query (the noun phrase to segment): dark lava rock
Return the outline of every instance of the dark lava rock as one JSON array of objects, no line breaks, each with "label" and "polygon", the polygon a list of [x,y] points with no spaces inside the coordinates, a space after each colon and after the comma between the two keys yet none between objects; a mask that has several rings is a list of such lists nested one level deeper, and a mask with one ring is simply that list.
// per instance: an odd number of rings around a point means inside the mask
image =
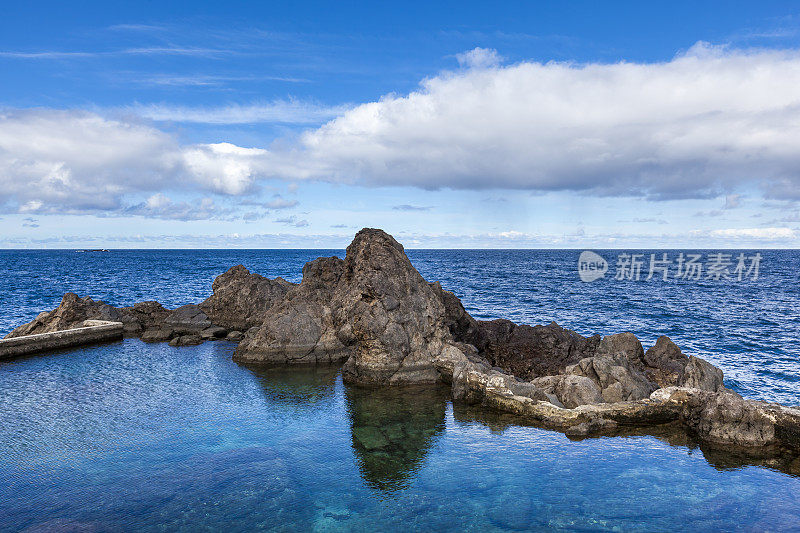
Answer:
[{"label": "dark lava rock", "polygon": [[621,352],[611,353],[605,353],[584,359],[566,369],[567,374],[586,377],[596,383],[601,393],[604,402],[611,403],[623,401],[638,400],[648,398],[657,387],[647,379],[646,375]]},{"label": "dark lava rock", "polygon": [[648,376],[661,387],[672,386],[676,386],[682,383],[685,368],[689,361],[689,358],[681,352],[680,348],[676,345],[666,336],[662,336],[657,339],[656,344],[645,352],[644,357],[645,364],[649,367]]},{"label": "dark lava rock", "polygon": [[176,309],[168,314],[164,320],[165,325],[172,328],[176,333],[183,334],[198,334],[203,330],[210,327],[212,324],[208,317],[198,305],[194,304],[187,304]]},{"label": "dark lava rock", "polygon": [[141,336],[141,340],[145,342],[165,342],[170,340],[174,335],[174,331],[171,329],[152,329],[144,332]]},{"label": "dark lava rock", "polygon": [[353,347],[353,353],[343,367],[343,377],[348,382],[366,384],[391,383],[431,383],[440,379],[433,361],[453,340],[445,320],[445,308],[439,295],[422,277],[409,261],[401,245],[389,235],[378,229],[364,229],[359,232],[347,249],[343,275],[335,292],[331,307],[338,330],[338,337],[344,345]]},{"label": "dark lava rock", "polygon": [[260,326],[264,321],[266,311],[283,298],[287,291],[295,285],[279,277],[273,280],[248,271],[243,265],[237,265],[217,277],[212,284],[213,295],[200,304],[200,307],[214,324],[230,329],[244,330],[256,326]]},{"label": "dark lava rock", "polygon": [[169,313],[169,310],[165,309],[162,305],[154,301],[136,302],[132,307],[127,307],[119,308],[120,318],[123,323],[135,322],[140,325],[140,331],[157,328],[163,324],[164,320]]},{"label": "dark lava rock", "polygon": [[689,361],[685,367],[682,382],[682,386],[700,389],[710,391],[720,391],[724,390],[723,381],[723,372],[718,368],[701,358],[690,356]]},{"label": "dark lava rock", "polygon": [[237,361],[257,363],[273,363],[308,364],[339,362],[347,358],[349,353],[337,337],[330,306],[334,291],[344,271],[344,262],[336,257],[317,259],[303,266],[303,277],[301,283],[291,288],[282,300],[268,310],[261,325],[247,330],[233,357]]},{"label": "dark lava rock", "polygon": [[592,380],[584,376],[574,375],[556,375],[536,378],[530,383],[540,388],[546,393],[554,395],[562,406],[569,408],[573,408],[581,405],[598,404],[604,401],[601,390],[597,384]]},{"label": "dark lava rock", "polygon": [[440,290],[433,289],[412,266],[400,244],[382,230],[364,229],[358,233],[347,249],[345,260],[323,257],[304,266],[302,282],[289,290],[281,301],[268,310],[262,326],[248,331],[236,351],[235,358],[240,361],[261,362],[316,363],[347,360],[343,369],[344,379],[351,383],[369,384],[392,383],[433,383],[441,378],[432,362],[446,346],[453,346],[453,340],[448,328]]},{"label": "dark lava rock", "polygon": [[194,334],[184,335],[177,337],[173,338],[169,343],[169,345],[174,347],[198,345],[203,343],[203,339],[198,335]]},{"label": "dark lava rock", "polygon": [[478,321],[472,337],[462,340],[474,344],[491,364],[522,379],[530,380],[536,377],[560,374],[564,372],[566,367],[594,354],[600,342],[600,335],[587,338],[559,326],[554,322],[546,326],[537,326],[517,325],[507,320],[500,319],[492,321]]},{"label": "dark lava rock", "polygon": [[85,320],[96,320],[115,321],[123,323],[126,334],[131,335],[137,335],[146,330],[158,327],[169,312],[156,302],[144,302],[138,303],[131,307],[116,308],[102,301],[96,301],[89,297],[80,298],[75,293],[66,293],[58,307],[51,311],[41,313],[31,322],[18,327],[8,334],[6,338],[57,331],[74,328],[81,327]]},{"label": "dark lava rock", "polygon": [[229,341],[237,342],[241,341],[244,336],[244,334],[240,331],[233,330],[235,331],[231,331],[226,335],[225,339]]},{"label": "dark lava rock", "polygon": [[199,334],[203,339],[210,340],[225,338],[228,332],[228,330],[224,328],[216,326],[212,326],[205,329]]},{"label": "dark lava rock", "polygon": [[477,349],[484,350],[488,341],[485,331],[481,328],[481,324],[468,314],[460,300],[454,293],[443,289],[438,281],[429,284],[435,293],[439,298],[444,306],[445,314],[445,324],[454,339],[458,342],[471,345]]}]

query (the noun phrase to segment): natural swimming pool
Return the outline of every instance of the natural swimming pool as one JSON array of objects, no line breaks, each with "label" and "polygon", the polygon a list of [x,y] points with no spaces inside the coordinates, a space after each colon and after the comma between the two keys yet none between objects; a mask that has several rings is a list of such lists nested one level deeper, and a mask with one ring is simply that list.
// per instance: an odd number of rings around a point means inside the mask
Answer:
[{"label": "natural swimming pool", "polygon": [[562,528],[585,530],[655,530],[784,529],[800,525],[800,478],[764,465],[754,466],[718,451],[702,449],[682,432],[658,427],[645,435],[571,441],[561,433],[520,425],[523,421],[450,402],[447,389],[357,389],[342,384],[337,367],[279,369],[249,368],[231,362],[232,343],[220,342],[180,348],[128,339],[120,342],[0,363],[0,531],[61,531],[267,530],[288,531],[465,530],[472,531]]}]

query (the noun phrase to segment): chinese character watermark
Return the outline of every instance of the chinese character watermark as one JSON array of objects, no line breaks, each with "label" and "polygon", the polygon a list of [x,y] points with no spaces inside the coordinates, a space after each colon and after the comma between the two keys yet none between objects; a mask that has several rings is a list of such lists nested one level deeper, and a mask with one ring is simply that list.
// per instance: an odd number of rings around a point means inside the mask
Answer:
[{"label": "chinese character watermark", "polygon": [[[699,281],[704,280],[718,281],[729,280],[739,281],[750,280],[755,281],[759,278],[761,262],[763,258],[760,252],[749,255],[741,253],[735,256],[731,253],[715,252],[705,254],[680,252],[674,259],[665,253],[638,254],[620,253],[617,257],[614,279],[619,280],[648,281],[654,278],[666,281],[670,279]],[[600,255],[591,251],[585,251],[580,254],[578,262],[578,271],[580,279],[585,282],[590,282],[604,277],[609,269],[609,263]]]}]

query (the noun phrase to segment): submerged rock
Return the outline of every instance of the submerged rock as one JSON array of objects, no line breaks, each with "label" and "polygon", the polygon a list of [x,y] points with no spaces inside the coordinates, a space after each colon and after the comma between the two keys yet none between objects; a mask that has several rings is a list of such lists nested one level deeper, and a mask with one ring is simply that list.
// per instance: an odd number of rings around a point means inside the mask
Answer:
[{"label": "submerged rock", "polygon": [[203,339],[200,335],[194,334],[187,335],[182,335],[174,338],[170,340],[169,345],[174,347],[187,346],[198,345],[203,343]]},{"label": "submerged rock", "polygon": [[355,387],[346,387],[345,394],[351,424],[352,446],[357,456],[359,468],[365,481],[374,488],[387,491],[394,491],[404,487],[424,460],[428,451],[434,444],[436,437],[444,431],[447,406],[447,393],[440,388],[432,387],[417,390],[412,394],[390,388],[378,389],[366,389]]},{"label": "submerged rock", "polygon": [[168,341],[175,336],[174,331],[170,328],[163,328],[161,329],[151,329],[144,332],[141,336],[141,340],[145,342],[164,342]]}]

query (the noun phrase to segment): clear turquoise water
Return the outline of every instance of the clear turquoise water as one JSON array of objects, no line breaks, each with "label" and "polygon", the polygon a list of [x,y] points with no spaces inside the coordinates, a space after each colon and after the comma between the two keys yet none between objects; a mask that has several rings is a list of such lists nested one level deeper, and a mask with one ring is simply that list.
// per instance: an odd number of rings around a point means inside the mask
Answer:
[{"label": "clear turquoise water", "polygon": [[[681,432],[660,427],[645,435],[572,441],[558,433],[525,426],[521,420],[452,404],[445,389],[364,390],[343,386],[337,368],[265,369],[243,367],[230,361],[234,346],[225,341],[178,349],[131,340],[0,363],[0,531],[430,531],[497,531],[545,529],[647,531],[800,530],[800,480],[761,461],[753,463],[698,445]],[[438,279],[464,299],[469,311],[479,318],[504,317],[533,324],[555,320],[582,333],[635,331],[647,345],[660,333],[670,334],[687,351],[710,359],[725,370],[727,384],[749,397],[800,404],[800,300],[798,296],[798,251],[766,252],[764,278],[751,284],[597,282],[586,286],[575,279],[575,251],[410,251],[409,256],[427,279]],[[337,252],[301,251],[137,251],[85,254],[70,252],[0,252],[0,332],[55,306],[67,289],[122,305],[153,298],[171,306],[203,299],[214,276],[237,262],[266,275],[298,280],[303,261]]]},{"label": "clear turquoise water", "polygon": [[677,446],[652,436],[592,439],[573,443],[560,433],[516,425],[513,418],[484,414],[449,402],[445,391],[435,389],[378,391],[343,387],[337,368],[258,370],[231,362],[232,344],[220,342],[179,349],[127,340],[103,346],[20,360],[0,365],[0,434],[4,448],[0,461],[0,531],[77,531],[396,531],[461,530],[476,531],[541,529],[687,531],[783,529],[800,525],[800,479],[759,466],[714,467],[690,441]]}]

